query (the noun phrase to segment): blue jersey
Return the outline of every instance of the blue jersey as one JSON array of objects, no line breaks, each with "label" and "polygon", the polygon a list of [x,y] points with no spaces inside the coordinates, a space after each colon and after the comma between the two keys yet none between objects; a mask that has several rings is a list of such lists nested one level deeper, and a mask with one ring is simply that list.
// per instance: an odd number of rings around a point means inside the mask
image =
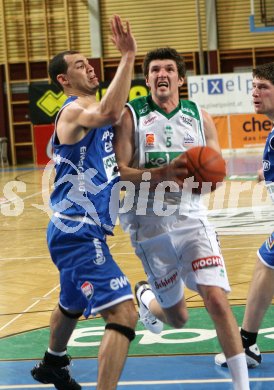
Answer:
[{"label": "blue jersey", "polygon": [[267,138],[264,150],[263,157],[263,168],[266,185],[272,200],[274,203],[274,126],[272,130],[270,133]]},{"label": "blue jersey", "polygon": [[[53,158],[55,166],[56,175],[54,185],[54,189],[51,196],[51,207],[53,211],[61,214],[67,217],[83,217],[90,218],[97,224],[103,227],[106,232],[111,232],[115,223],[119,206],[119,190],[118,185],[114,185],[119,181],[119,174],[114,152],[112,141],[114,134],[113,129],[110,125],[105,127],[91,129],[82,140],[72,145],[64,144],[60,144],[55,130],[53,137]],[[68,98],[59,112],[56,119],[55,126],[62,111],[65,107],[78,98],[74,96]]]}]

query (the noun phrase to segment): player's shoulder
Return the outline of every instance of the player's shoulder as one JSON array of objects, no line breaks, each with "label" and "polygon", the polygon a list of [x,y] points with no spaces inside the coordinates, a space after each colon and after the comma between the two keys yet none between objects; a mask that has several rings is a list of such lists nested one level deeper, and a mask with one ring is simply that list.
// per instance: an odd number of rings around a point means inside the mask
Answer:
[{"label": "player's shoulder", "polygon": [[181,111],[185,114],[195,118],[201,118],[202,113],[201,109],[197,103],[193,101],[184,99],[180,99]]},{"label": "player's shoulder", "polygon": [[151,105],[149,95],[145,96],[138,97],[132,100],[127,103],[127,106],[131,107],[135,112],[138,118],[139,117],[140,117],[147,114],[151,109]]},{"label": "player's shoulder", "polygon": [[128,104],[135,107],[135,106],[140,107],[138,106],[142,106],[148,102],[148,96],[150,95],[145,95],[147,96],[143,96],[137,97],[131,100],[126,104]]}]

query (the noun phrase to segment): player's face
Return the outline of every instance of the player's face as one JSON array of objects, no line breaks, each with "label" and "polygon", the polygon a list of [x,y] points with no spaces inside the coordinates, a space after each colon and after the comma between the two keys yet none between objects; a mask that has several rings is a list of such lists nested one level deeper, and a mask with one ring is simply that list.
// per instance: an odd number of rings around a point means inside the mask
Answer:
[{"label": "player's face", "polygon": [[79,53],[71,55],[66,55],[64,58],[68,65],[67,73],[65,75],[67,79],[68,87],[76,91],[76,90],[85,94],[95,94],[99,86],[99,82],[94,71],[94,68],[91,66],[86,58]]},{"label": "player's face", "polygon": [[253,84],[252,95],[255,112],[259,114],[263,114],[267,115],[270,119],[274,120],[274,85],[268,80],[264,79],[260,79],[255,77],[253,80]]},{"label": "player's face", "polygon": [[165,101],[169,99],[174,97],[179,98],[179,93],[178,88],[182,85],[184,80],[179,78],[177,66],[174,60],[167,59],[165,60],[154,60],[150,62],[148,75],[146,81],[147,85],[150,89],[153,98],[160,101]]}]

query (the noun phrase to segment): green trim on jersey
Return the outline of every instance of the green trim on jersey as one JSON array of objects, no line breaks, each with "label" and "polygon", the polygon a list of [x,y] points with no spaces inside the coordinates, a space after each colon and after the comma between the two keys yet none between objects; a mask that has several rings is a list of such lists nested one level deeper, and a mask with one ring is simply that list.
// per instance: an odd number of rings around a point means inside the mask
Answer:
[{"label": "green trim on jersey", "polygon": [[168,119],[172,118],[177,112],[181,110],[185,114],[198,120],[202,119],[200,117],[199,111],[195,102],[189,100],[185,100],[181,99],[177,107],[171,112],[167,113],[156,104],[152,99],[151,94],[137,98],[127,103],[132,106],[136,114],[138,122],[141,116],[145,116],[150,111],[157,111]]},{"label": "green trim on jersey", "polygon": [[202,118],[200,117],[200,113],[199,111],[196,103],[192,101],[188,100],[180,100],[181,107],[181,111],[185,114],[186,114],[200,121]]}]

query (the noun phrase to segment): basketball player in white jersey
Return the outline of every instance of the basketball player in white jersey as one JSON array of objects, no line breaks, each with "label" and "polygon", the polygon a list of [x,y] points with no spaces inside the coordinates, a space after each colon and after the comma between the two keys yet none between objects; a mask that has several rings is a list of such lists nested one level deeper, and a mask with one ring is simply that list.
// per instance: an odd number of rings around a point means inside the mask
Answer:
[{"label": "basketball player in white jersey", "polygon": [[[138,98],[128,103],[125,108],[115,134],[116,155],[122,181],[133,183],[137,189],[133,198],[131,190],[126,194],[124,207],[120,214],[120,220],[123,228],[130,233],[132,244],[143,265],[149,282],[139,282],[135,288],[140,318],[144,325],[153,332],[160,333],[164,322],[176,328],[183,328],[188,318],[188,314],[184,294],[184,286],[198,292],[203,299],[206,308],[215,325],[219,341],[227,359],[235,390],[249,390],[249,384],[247,367],[238,327],[229,305],[227,295],[230,289],[225,266],[215,231],[207,220],[201,201],[201,196],[195,192],[182,190],[183,180],[187,175],[185,160],[175,158],[193,146],[207,145],[220,152],[216,131],[212,118],[195,103],[187,100],[180,100],[179,89],[184,84],[185,70],[184,61],[177,51],[171,48],[160,48],[147,53],[144,62],[144,75],[151,94]],[[133,200],[133,207],[128,211],[129,197]],[[148,194],[146,190],[150,184],[150,190]]]}]

